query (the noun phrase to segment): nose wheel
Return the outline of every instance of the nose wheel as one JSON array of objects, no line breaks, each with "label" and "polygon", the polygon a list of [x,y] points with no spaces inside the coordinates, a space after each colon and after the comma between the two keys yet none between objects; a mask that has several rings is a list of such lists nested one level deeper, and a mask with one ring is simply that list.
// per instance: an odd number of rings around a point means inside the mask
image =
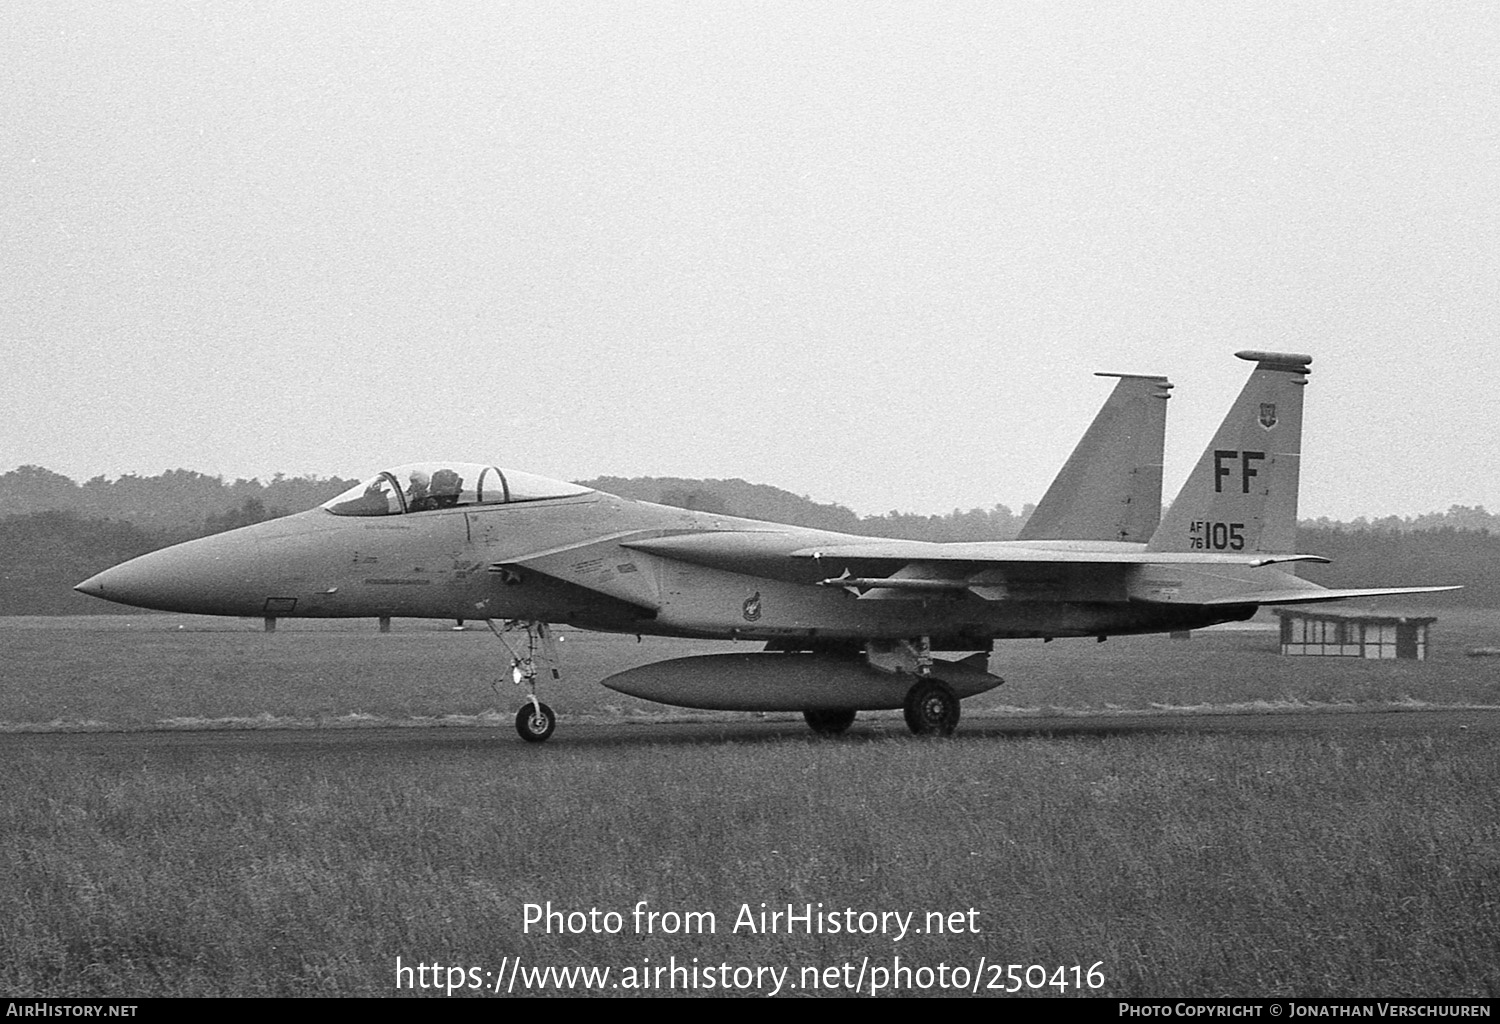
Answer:
[{"label": "nose wheel", "polygon": [[515,721],[517,731],[521,738],[527,742],[538,743],[545,741],[551,736],[556,726],[556,714],[547,704],[535,700],[525,704],[518,710]]}]

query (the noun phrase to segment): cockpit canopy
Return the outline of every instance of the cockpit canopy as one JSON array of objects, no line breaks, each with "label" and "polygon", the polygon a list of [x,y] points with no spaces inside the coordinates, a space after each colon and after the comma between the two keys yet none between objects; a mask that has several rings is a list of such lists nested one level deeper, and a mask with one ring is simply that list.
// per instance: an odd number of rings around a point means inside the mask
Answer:
[{"label": "cockpit canopy", "polygon": [[450,462],[425,462],[404,465],[378,474],[369,480],[347,490],[320,506],[333,514],[349,516],[375,516],[396,515],[463,506],[511,503],[590,494],[588,488],[523,472],[505,471],[491,465]]}]

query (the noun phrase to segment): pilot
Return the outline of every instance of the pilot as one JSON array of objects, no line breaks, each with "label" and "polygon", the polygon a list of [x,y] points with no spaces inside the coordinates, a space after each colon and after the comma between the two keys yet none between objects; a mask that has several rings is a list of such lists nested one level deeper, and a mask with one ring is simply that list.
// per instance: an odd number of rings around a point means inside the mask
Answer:
[{"label": "pilot", "polygon": [[455,507],[458,503],[463,481],[455,471],[444,468],[433,472],[430,483],[430,491],[432,507],[443,508]]},{"label": "pilot", "polygon": [[406,493],[407,512],[418,512],[437,507],[429,492],[430,477],[427,472],[418,469],[410,471],[409,486]]}]

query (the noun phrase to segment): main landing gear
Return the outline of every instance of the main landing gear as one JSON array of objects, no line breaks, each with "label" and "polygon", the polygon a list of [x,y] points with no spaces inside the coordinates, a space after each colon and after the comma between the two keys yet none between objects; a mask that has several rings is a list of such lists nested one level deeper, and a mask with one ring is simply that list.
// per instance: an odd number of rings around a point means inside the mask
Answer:
[{"label": "main landing gear", "polygon": [[[912,734],[920,736],[951,736],[956,729],[960,718],[960,701],[952,686],[932,674],[934,666],[929,636],[906,640],[871,641],[864,645],[863,657],[868,668],[875,670],[876,678],[872,680],[872,691],[879,690],[883,694],[867,707],[892,707],[905,681],[912,680],[901,704],[905,721]],[[853,724],[857,711],[852,708],[839,709],[809,709],[802,712],[808,725],[816,734],[829,736],[842,734]],[[886,680],[878,679],[881,674],[887,676]],[[936,662],[940,667],[950,663]]]},{"label": "main landing gear", "polygon": [[[903,707],[904,720],[912,734],[919,736],[951,736],[956,729],[960,718],[960,700],[949,685],[938,679],[933,678],[919,679],[908,690]],[[806,723],[817,735],[832,736],[843,734],[855,721],[858,712],[854,709],[820,710],[809,709],[802,712]]]},{"label": "main landing gear", "polygon": [[923,636],[894,644],[889,652],[877,651],[873,645],[866,651],[872,664],[896,662],[898,671],[907,671],[917,676],[917,680],[908,691],[903,706],[904,718],[910,731],[917,736],[951,736],[956,729],[960,716],[959,698],[948,684],[932,675],[933,661],[930,636]]},{"label": "main landing gear", "polygon": [[906,724],[912,733],[919,736],[951,736],[956,729],[960,716],[960,706],[959,699],[951,688],[941,680],[929,677],[921,679],[912,686],[907,695],[903,709]]},{"label": "main landing gear", "polygon": [[857,713],[856,709],[839,709],[835,710],[806,710],[802,713],[808,725],[816,734],[830,736],[842,734],[854,723]]},{"label": "main landing gear", "polygon": [[[508,619],[499,627],[494,620],[486,619],[487,624],[492,632],[505,646],[511,657],[511,677],[513,682],[525,692],[525,703],[519,708],[515,720],[516,729],[522,739],[532,743],[545,742],[555,730],[557,719],[556,713],[536,696],[536,680],[541,670],[549,671],[552,679],[560,679],[555,639],[546,623]],[[524,652],[519,651],[509,643],[503,633],[524,630],[526,641]]]}]

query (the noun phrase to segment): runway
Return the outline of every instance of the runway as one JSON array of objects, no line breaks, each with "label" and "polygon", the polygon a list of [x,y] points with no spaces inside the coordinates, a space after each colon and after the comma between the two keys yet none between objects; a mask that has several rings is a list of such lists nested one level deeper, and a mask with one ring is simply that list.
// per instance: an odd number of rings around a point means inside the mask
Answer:
[{"label": "runway", "polygon": [[220,750],[225,752],[318,750],[367,751],[509,749],[544,755],[548,749],[699,744],[848,743],[898,741],[933,743],[1039,738],[1181,735],[1244,735],[1325,734],[1329,736],[1500,733],[1500,707],[1296,710],[1230,713],[1168,712],[1079,715],[977,716],[963,720],[955,737],[945,740],[911,738],[897,715],[857,721],[847,734],[835,738],[815,737],[796,716],[781,715],[772,720],[748,717],[709,721],[569,722],[563,717],[554,736],[546,744],[530,745],[520,740],[510,726],[361,726],[314,728],[182,728],[128,731],[14,732],[0,734],[0,748],[88,752]]}]

